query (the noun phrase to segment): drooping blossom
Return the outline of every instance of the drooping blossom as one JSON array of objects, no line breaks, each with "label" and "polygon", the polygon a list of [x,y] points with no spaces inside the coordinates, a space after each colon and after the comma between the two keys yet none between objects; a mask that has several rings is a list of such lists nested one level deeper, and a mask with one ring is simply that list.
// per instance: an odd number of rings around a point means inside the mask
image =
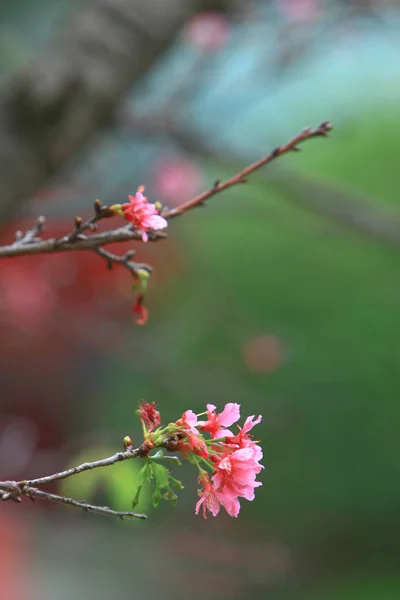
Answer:
[{"label": "drooping blossom", "polygon": [[136,299],[136,301],[133,307],[132,306],[132,311],[137,317],[136,322],[140,325],[142,325],[146,323],[148,319],[148,311],[146,307],[144,305],[144,295],[143,293],[139,293]]},{"label": "drooping blossom", "polygon": [[195,512],[196,516],[199,512],[201,507],[203,512],[203,517],[207,519],[207,509],[214,517],[218,515],[220,510],[220,501],[218,496],[211,482],[207,473],[199,476],[198,481],[203,486],[203,490],[199,490],[200,500],[196,503]]},{"label": "drooping blossom", "polygon": [[156,410],[156,406],[155,402],[149,404],[143,401],[139,406],[138,412],[140,420],[144,423],[146,427],[149,432],[161,424],[161,419],[159,411]]},{"label": "drooping blossom", "polygon": [[219,415],[216,411],[216,406],[209,404],[207,406],[207,421],[199,421],[198,423],[201,427],[201,431],[209,432],[211,437],[215,439],[222,438],[226,436],[231,436],[233,435],[231,431],[224,428],[229,427],[237,421],[240,417],[240,405],[236,403],[227,403],[223,411]]},{"label": "drooping blossom", "polygon": [[140,230],[143,242],[148,242],[148,237],[147,232],[151,230],[159,230],[167,227],[168,223],[164,218],[159,215],[159,212],[155,204],[150,203],[147,198],[143,195],[144,190],[144,186],[140,186],[134,196],[128,195],[129,203],[121,204],[120,208],[125,219],[133,223],[133,225]]}]

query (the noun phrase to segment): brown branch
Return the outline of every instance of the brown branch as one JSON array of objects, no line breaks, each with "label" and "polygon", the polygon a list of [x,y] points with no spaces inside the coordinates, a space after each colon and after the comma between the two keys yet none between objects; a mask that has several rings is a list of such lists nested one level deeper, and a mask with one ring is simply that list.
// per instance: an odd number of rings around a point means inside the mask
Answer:
[{"label": "brown branch", "polygon": [[300,151],[298,145],[302,142],[315,137],[327,136],[332,129],[332,125],[326,121],[315,129],[307,128],[283,146],[278,147],[269,154],[248,166],[238,173],[222,183],[218,180],[215,183],[209,190],[198,195],[191,200],[175,208],[165,212],[163,216],[168,219],[175,217],[193,208],[203,205],[207,199],[233,186],[247,182],[247,177],[254,172],[271,162],[276,158],[291,151]]},{"label": "brown branch", "polygon": [[27,497],[34,498],[40,498],[54,502],[66,504],[83,510],[89,512],[118,517],[122,520],[126,517],[131,517],[143,520],[147,519],[146,515],[129,511],[116,511],[106,506],[99,506],[67,497],[45,492],[34,487],[25,486],[23,492]]},{"label": "brown branch", "polygon": [[[108,252],[101,247],[111,243],[134,240],[141,241],[141,233],[133,228],[131,224],[104,232],[85,235],[84,232],[88,230],[93,231],[97,225],[97,221],[110,216],[109,209],[96,201],[94,216],[83,224],[78,216],[75,220],[75,231],[63,237],[44,240],[38,239],[38,235],[43,227],[45,217],[40,217],[35,227],[24,235],[20,231],[15,242],[11,245],[0,247],[0,258],[9,258],[19,256],[81,250],[93,250],[107,261],[108,265],[115,263],[125,266],[134,274],[140,268],[151,270],[150,266],[131,262],[132,251],[128,251],[123,257]],[[307,128],[283,146],[277,148],[259,160],[251,164],[235,175],[223,182],[217,180],[211,188],[177,207],[163,212],[162,215],[169,220],[193,208],[203,205],[207,199],[236,185],[247,182],[247,177],[280,156],[291,151],[298,151],[300,143],[315,137],[327,136],[332,127],[330,123],[324,122],[315,129]],[[150,234],[149,241],[156,241],[166,237],[166,232],[156,231]]]},{"label": "brown branch", "polygon": [[6,481],[0,482],[0,500],[4,501],[11,500],[15,502],[21,502],[22,496],[33,498],[39,498],[51,501],[70,505],[87,511],[114,516],[121,518],[128,517],[134,517],[142,520],[148,518],[144,515],[135,513],[130,511],[126,512],[117,511],[105,506],[102,507],[67,497],[51,493],[38,489],[38,487],[56,482],[70,477],[86,471],[102,467],[109,467],[119,462],[139,457],[144,457],[148,455],[150,448],[145,442],[136,449],[130,447],[109,457],[95,461],[82,463],[82,464],[63,471],[35,479],[18,481]]},{"label": "brown branch", "polygon": [[148,455],[148,447],[144,444],[135,449],[129,448],[122,452],[118,452],[107,458],[95,461],[82,463],[81,465],[50,475],[30,480],[23,480],[15,484],[23,489],[24,485],[35,487],[56,482],[86,471],[102,467],[107,467],[123,461],[138,457],[142,457]]}]

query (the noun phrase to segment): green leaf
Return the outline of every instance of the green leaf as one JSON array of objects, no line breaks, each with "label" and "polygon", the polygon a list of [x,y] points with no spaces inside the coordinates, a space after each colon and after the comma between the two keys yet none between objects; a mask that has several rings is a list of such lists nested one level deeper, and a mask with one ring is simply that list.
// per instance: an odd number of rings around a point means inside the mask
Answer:
[{"label": "green leaf", "polygon": [[156,508],[158,505],[162,497],[161,491],[158,485],[157,485],[153,493],[152,499],[153,501],[153,506]]},{"label": "green leaf", "polygon": [[169,476],[169,480],[171,484],[176,489],[180,490],[184,489],[182,482],[176,479],[171,476]]},{"label": "green leaf", "polygon": [[147,462],[146,463],[139,471],[137,475],[137,479],[139,486],[141,486],[145,484],[151,483],[151,482],[153,475],[151,467],[150,469],[150,464],[151,463]]},{"label": "green leaf", "polygon": [[167,468],[157,463],[152,463],[152,470],[155,480],[158,488],[162,489],[168,488],[169,484],[169,473]]},{"label": "green leaf", "polygon": [[140,497],[140,494],[142,489],[142,485],[139,485],[139,486],[132,501],[132,508],[134,508],[138,505]]}]

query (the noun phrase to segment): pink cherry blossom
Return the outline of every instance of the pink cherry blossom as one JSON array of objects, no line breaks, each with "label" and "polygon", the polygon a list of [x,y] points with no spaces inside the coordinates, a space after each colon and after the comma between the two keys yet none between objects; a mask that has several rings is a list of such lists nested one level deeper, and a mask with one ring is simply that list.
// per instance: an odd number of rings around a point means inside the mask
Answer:
[{"label": "pink cherry blossom", "polygon": [[146,197],[143,195],[144,187],[142,186],[138,188],[135,196],[128,195],[129,203],[122,204],[121,208],[124,214],[124,218],[130,222],[141,231],[143,241],[147,243],[148,239],[147,231],[151,230],[158,230],[167,227],[168,223],[164,218],[159,215],[156,206],[148,201]]},{"label": "pink cherry blossom", "polygon": [[258,452],[256,457],[253,447],[247,447],[235,451],[222,458],[212,479],[214,487],[219,494],[221,502],[224,506],[224,499],[227,503],[239,497],[242,497],[248,500],[253,500],[255,495],[254,490],[263,483],[256,481],[256,477],[263,467],[259,462],[262,457],[262,451]]},{"label": "pink cherry blossom", "polygon": [[193,434],[198,435],[198,430],[196,429],[197,421],[197,416],[192,410],[188,410],[183,413],[181,421],[184,426],[185,427],[190,430]]},{"label": "pink cherry blossom", "polygon": [[209,432],[211,437],[215,439],[233,435],[231,431],[224,428],[230,426],[236,422],[240,417],[240,405],[236,403],[227,403],[223,411],[219,414],[215,412],[216,407],[211,404],[207,404],[207,421],[199,421],[198,423],[203,431]]},{"label": "pink cherry blossom", "polygon": [[253,452],[255,457],[261,456],[255,459],[259,461],[262,456],[261,452],[261,448],[251,439],[252,437],[249,433],[253,428],[256,425],[260,423],[262,419],[260,414],[256,420],[254,415],[247,417],[242,429],[239,425],[239,433],[233,436],[226,436],[226,443],[230,446],[241,448],[249,447],[253,448]]}]

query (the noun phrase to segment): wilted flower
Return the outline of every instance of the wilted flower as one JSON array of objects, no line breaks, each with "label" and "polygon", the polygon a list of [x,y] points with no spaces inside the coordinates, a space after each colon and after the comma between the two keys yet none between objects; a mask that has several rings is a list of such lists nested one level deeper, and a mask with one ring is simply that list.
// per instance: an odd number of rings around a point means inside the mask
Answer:
[{"label": "wilted flower", "polygon": [[160,413],[156,410],[156,406],[155,402],[149,404],[143,401],[139,406],[138,413],[140,419],[144,424],[149,432],[161,424],[161,420]]}]

